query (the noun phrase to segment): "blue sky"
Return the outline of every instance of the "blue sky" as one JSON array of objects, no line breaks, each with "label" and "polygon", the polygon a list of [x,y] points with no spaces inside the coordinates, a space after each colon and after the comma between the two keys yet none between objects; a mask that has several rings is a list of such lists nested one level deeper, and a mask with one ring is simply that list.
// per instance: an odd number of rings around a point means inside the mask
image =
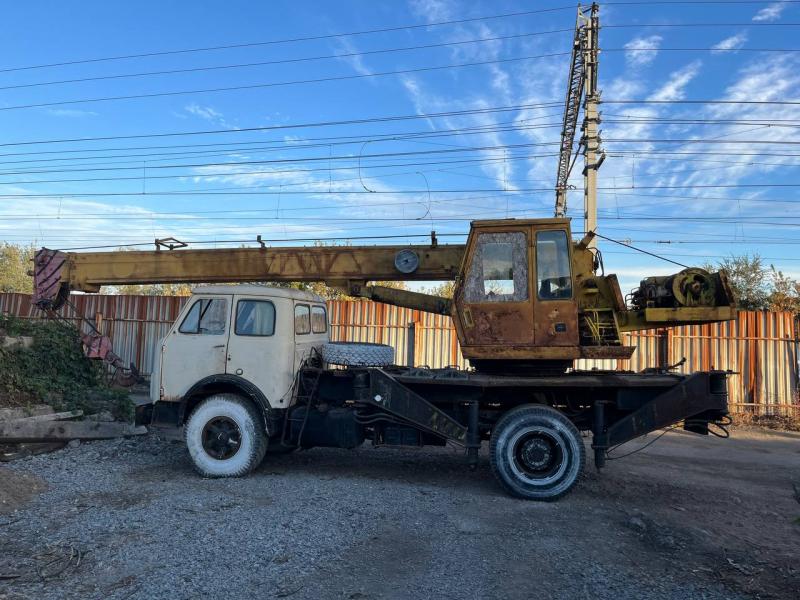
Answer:
[{"label": "blue sky", "polygon": [[[552,217],[557,147],[572,33],[541,33],[574,27],[574,9],[370,34],[21,70],[6,69],[96,58],[354,32],[565,6],[560,2],[419,0],[374,2],[347,0],[335,2],[17,2],[4,5],[5,30],[0,42],[0,144],[0,240],[59,248],[134,243],[170,236],[188,240],[280,240],[399,235],[414,243],[434,227],[443,242],[460,242],[471,218]],[[603,93],[603,146],[608,156],[600,171],[600,233],[692,265],[734,254],[757,252],[788,274],[800,277],[798,195],[798,148],[799,106],[714,104],[613,104],[611,100],[792,100],[800,98],[800,57],[797,52],[752,52],[758,48],[795,49],[800,4],[740,3],[728,5],[701,4],[602,6],[600,86]],[[607,270],[618,273],[626,289],[646,274],[672,273],[677,267],[603,241]],[[343,80],[99,102],[54,103],[76,100],[333,78]],[[19,145],[29,141],[272,127],[220,134]],[[296,62],[34,86],[45,82],[289,60]],[[583,228],[580,168],[576,168],[569,204],[576,236]],[[461,115],[297,128],[302,124],[450,112]],[[420,46],[438,47],[304,61],[294,59]],[[477,62],[488,64],[377,76],[373,74]],[[729,23],[712,27],[684,27],[695,23]],[[716,49],[678,52],[676,48]],[[657,140],[704,140],[690,143]]]}]

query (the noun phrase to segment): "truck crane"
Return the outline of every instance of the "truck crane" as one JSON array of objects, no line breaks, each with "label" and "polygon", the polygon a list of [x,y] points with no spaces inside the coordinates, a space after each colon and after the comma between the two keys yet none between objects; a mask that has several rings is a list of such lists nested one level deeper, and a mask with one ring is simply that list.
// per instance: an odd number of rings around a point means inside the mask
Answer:
[{"label": "truck crane", "polygon": [[[728,422],[726,371],[677,374],[666,364],[639,372],[574,370],[575,359],[629,359],[636,348],[624,344],[624,332],[730,320],[735,317],[735,301],[725,273],[687,267],[674,275],[647,277],[625,298],[615,274],[605,275],[601,252],[595,247],[597,171],[605,156],[600,149],[597,78],[599,6],[578,7],[557,174],[555,218],[473,221],[465,245],[441,245],[432,231],[430,244],[398,246],[269,247],[258,237],[250,248],[194,249],[175,239],[157,240],[154,251],[68,253],[44,248],[34,256],[34,302],[52,316],[69,300],[70,291],[97,292],[105,285],[164,283],[224,283],[232,285],[198,287],[160,344],[151,376],[150,403],[137,409],[137,423],[183,426],[188,450],[197,472],[208,477],[239,476],[254,470],[267,454],[317,446],[355,448],[368,439],[376,446],[415,446],[455,444],[464,448],[469,466],[476,467],[482,441],[488,441],[491,469],[505,491],[524,499],[554,500],[573,488],[584,467],[586,452],[581,432],[591,432],[595,466],[601,469],[611,448],[658,429],[681,423],[685,430],[700,434],[715,433]],[[318,296],[297,290],[246,284],[255,282],[323,282],[355,297],[451,316],[468,369],[397,366],[390,346],[329,342],[325,303]],[[574,141],[582,99],[584,117],[580,145],[584,150],[585,238],[574,242],[565,212]],[[376,281],[455,281],[452,299],[369,283]],[[96,331],[82,336],[89,355],[123,368],[108,339]]]},{"label": "truck crane", "polygon": [[[638,373],[619,371],[581,371],[573,369],[574,359],[629,359],[635,348],[624,344],[623,332],[683,324],[711,323],[735,317],[735,301],[725,274],[690,267],[670,276],[648,277],[624,299],[616,276],[603,273],[601,253],[591,245],[593,233],[573,242],[568,218],[474,221],[465,245],[440,245],[433,233],[430,243],[405,246],[268,247],[264,242],[252,248],[193,249],[159,239],[155,250],[116,252],[64,252],[42,248],[34,258],[35,303],[52,314],[69,301],[70,291],[97,292],[105,285],[156,283],[226,283],[197,288],[160,345],[151,380],[151,403],[137,410],[138,423],[184,426],[187,445],[196,469],[205,476],[239,476],[252,471],[267,453],[319,446],[354,448],[368,439],[376,446],[460,445],[474,468],[482,441],[489,440],[492,470],[505,490],[521,498],[550,500],[561,496],[574,486],[586,460],[581,431],[591,431],[595,465],[602,467],[609,449],[646,433],[681,422],[686,430],[704,435],[727,420],[726,371],[679,374],[657,367]],[[357,297],[452,316],[463,354],[472,369],[435,369],[395,365],[390,347],[329,342],[324,301],[300,290],[246,284],[289,281],[324,282]],[[369,283],[373,281],[437,281],[455,281],[453,299]],[[118,362],[107,341],[97,335],[86,341],[93,355]]]}]

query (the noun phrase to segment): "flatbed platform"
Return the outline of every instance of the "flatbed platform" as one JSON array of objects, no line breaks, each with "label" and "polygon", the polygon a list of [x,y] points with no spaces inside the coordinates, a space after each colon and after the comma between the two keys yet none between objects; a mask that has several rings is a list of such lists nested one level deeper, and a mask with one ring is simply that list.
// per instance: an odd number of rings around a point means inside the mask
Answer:
[{"label": "flatbed platform", "polygon": [[652,387],[661,388],[674,386],[685,380],[689,375],[665,373],[643,373],[608,371],[575,371],[557,375],[531,376],[491,374],[455,369],[394,368],[385,370],[401,383],[467,386],[483,388],[500,387],[567,388],[623,388]]}]

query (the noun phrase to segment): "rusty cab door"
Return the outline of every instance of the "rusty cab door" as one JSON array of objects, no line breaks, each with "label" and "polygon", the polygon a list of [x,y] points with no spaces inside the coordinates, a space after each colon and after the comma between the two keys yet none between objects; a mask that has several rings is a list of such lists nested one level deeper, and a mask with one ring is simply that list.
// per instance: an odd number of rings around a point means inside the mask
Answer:
[{"label": "rusty cab door", "polygon": [[534,342],[537,347],[554,347],[575,346],[579,344],[577,303],[574,296],[574,282],[572,270],[572,243],[568,225],[547,224],[549,225],[533,225],[532,230],[535,261]]},{"label": "rusty cab door", "polygon": [[459,308],[457,318],[460,322],[463,337],[462,346],[466,347],[507,346],[531,346],[534,342],[532,287],[530,281],[530,227],[506,223],[501,226],[473,226],[465,258],[463,279],[456,292],[456,304]]}]

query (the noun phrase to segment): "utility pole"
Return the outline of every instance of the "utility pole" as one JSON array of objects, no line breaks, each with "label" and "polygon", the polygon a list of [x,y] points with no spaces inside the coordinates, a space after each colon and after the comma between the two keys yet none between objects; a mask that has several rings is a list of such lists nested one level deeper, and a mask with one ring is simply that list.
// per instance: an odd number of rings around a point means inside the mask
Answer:
[{"label": "utility pole", "polygon": [[572,152],[582,100],[584,117],[579,147],[583,147],[584,161],[584,231],[593,231],[597,225],[597,171],[605,157],[600,148],[599,126],[600,118],[598,108],[600,93],[597,87],[599,23],[599,5],[594,3],[589,7],[578,7],[561,136],[560,154],[557,171],[555,217],[565,217],[567,213],[567,203],[568,181],[578,155],[573,158]]}]

